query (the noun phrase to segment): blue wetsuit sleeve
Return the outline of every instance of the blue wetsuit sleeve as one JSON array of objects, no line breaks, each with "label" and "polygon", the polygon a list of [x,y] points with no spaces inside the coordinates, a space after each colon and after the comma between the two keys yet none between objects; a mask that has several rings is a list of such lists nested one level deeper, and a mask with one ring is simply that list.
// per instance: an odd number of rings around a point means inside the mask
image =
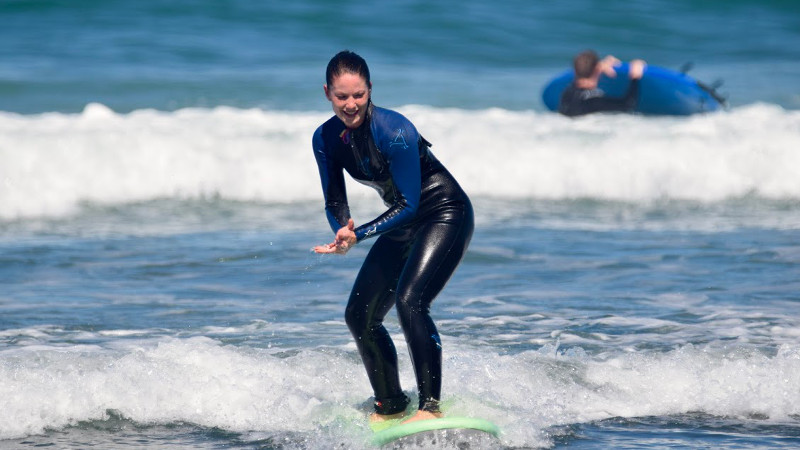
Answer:
[{"label": "blue wetsuit sleeve", "polygon": [[312,145],[320,176],[325,204],[326,216],[330,226],[334,233],[347,224],[348,219],[351,217],[347,200],[346,190],[342,167],[335,163],[326,144],[322,134],[322,127],[319,127],[313,136]]},{"label": "blue wetsuit sleeve", "polygon": [[419,204],[421,192],[421,174],[419,150],[419,135],[413,124],[400,114],[392,111],[375,108],[372,120],[372,131],[376,145],[386,161],[393,183],[394,192],[393,201],[388,210],[375,219],[355,229],[355,233],[358,241],[390,231],[406,225],[415,217]]}]

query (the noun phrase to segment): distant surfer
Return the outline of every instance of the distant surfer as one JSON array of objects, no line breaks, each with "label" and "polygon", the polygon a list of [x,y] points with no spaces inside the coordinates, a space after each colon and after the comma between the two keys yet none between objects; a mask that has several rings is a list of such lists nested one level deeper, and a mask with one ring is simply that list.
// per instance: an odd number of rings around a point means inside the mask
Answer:
[{"label": "distant surfer", "polygon": [[[474,228],[473,210],[469,199],[453,177],[429,150],[430,145],[407,118],[394,111],[376,106],[371,102],[371,84],[369,70],[365,60],[355,53],[345,50],[335,55],[328,63],[324,91],[335,115],[316,130],[313,136],[313,150],[319,169],[328,221],[335,235],[334,242],[313,248],[318,253],[345,253],[358,243],[368,238],[377,237],[357,276],[346,307],[345,320],[354,338],[374,392],[374,413],[369,417],[372,422],[400,418],[410,401],[400,387],[396,348],[382,321],[390,309],[395,306],[411,356],[419,394],[418,410],[408,421],[440,417],[442,347],[438,332],[429,313],[431,304],[458,266],[468,247]],[[389,208],[375,219],[356,227],[349,211],[343,170],[355,179],[376,189]]]},{"label": "distant surfer", "polygon": [[576,116],[605,111],[630,112],[635,108],[639,94],[639,81],[642,77],[646,62],[640,59],[630,61],[628,74],[631,81],[624,97],[608,97],[603,90],[598,88],[598,80],[602,74],[612,78],[616,76],[615,66],[620,65],[620,60],[610,55],[605,57],[601,60],[593,50],[586,50],[575,56],[573,60],[574,72],[574,80],[563,92],[560,98],[558,111],[567,116]]}]

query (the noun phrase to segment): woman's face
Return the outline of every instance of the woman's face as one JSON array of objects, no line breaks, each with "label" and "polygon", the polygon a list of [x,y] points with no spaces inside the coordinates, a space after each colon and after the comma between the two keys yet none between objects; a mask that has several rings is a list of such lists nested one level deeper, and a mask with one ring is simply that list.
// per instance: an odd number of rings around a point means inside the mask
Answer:
[{"label": "woman's face", "polygon": [[335,114],[345,125],[348,129],[353,129],[357,128],[364,123],[371,91],[371,89],[363,77],[357,74],[345,72],[333,78],[331,85],[324,85],[325,95],[332,104],[332,107]]}]

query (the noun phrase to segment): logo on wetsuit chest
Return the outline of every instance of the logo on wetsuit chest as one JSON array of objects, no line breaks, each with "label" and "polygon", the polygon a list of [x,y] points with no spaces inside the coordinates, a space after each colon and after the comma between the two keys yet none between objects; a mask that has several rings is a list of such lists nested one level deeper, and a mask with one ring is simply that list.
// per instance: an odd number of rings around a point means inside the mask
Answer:
[{"label": "logo on wetsuit chest", "polygon": [[398,129],[394,138],[390,143],[389,145],[390,147],[395,146],[397,145],[402,146],[403,149],[407,149],[408,147],[404,136],[405,132],[405,130],[401,128],[399,129]]}]

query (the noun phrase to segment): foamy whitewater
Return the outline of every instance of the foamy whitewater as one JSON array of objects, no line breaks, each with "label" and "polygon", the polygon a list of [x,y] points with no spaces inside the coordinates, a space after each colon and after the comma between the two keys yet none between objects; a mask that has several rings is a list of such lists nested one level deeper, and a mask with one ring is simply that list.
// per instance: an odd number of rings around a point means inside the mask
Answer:
[{"label": "foamy whitewater", "polygon": [[[471,194],[505,198],[575,199],[580,198],[641,202],[665,198],[709,202],[750,195],[771,199],[800,198],[800,151],[800,113],[765,104],[755,104],[723,113],[683,118],[643,117],[604,115],[573,120],[549,113],[495,109],[472,111],[415,106],[399,107],[434,144],[434,150]],[[231,200],[282,203],[319,199],[319,180],[310,146],[310,134],[331,114],[236,109],[225,107],[180,110],[170,113],[146,109],[120,115],[99,104],[89,104],[81,114],[48,113],[24,116],[0,113],[0,182],[0,217],[7,219],[73,213],[80,203],[114,204],[164,198],[198,198],[219,197]]]},{"label": "foamy whitewater", "polygon": [[[108,340],[108,336],[81,333],[68,347],[58,343],[21,345],[17,350],[3,350],[2,385],[4,419],[0,424],[4,439],[41,434],[47,429],[124,417],[141,425],[190,423],[245,434],[244,440],[255,441],[262,437],[287,444],[288,448],[362,447],[369,434],[362,411],[356,407],[367,394],[361,365],[353,356],[355,349],[348,345],[323,347],[289,352],[226,345],[207,337],[164,338],[145,340],[128,337],[110,346],[91,343]],[[551,438],[544,431],[559,426],[613,418],[668,416],[697,412],[739,420],[754,420],[774,426],[796,421],[800,381],[800,354],[796,345],[797,333],[776,332],[794,341],[780,346],[769,356],[756,351],[683,345],[664,353],[626,352],[588,357],[583,351],[560,351],[552,345],[509,355],[463,344],[448,335],[446,391],[453,393],[447,405],[449,412],[486,417],[503,428],[503,446],[528,448],[548,444]],[[41,341],[33,330],[7,330],[2,337]],[[406,384],[414,379],[407,366],[401,373]],[[737,327],[742,319],[728,318],[729,325]],[[680,327],[664,320],[660,327]],[[59,330],[38,330],[46,336]],[[643,319],[636,327],[648,327]],[[798,327],[796,322],[783,324]]]}]

